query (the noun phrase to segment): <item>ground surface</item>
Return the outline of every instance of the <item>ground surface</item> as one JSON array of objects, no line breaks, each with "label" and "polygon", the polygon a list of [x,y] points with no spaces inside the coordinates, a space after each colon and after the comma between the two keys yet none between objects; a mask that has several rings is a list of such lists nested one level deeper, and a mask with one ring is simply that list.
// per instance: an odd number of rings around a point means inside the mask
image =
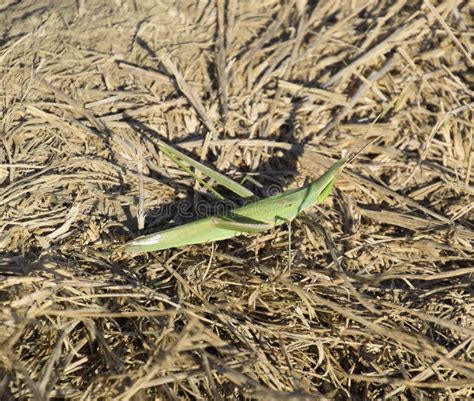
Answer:
[{"label": "ground surface", "polygon": [[[471,40],[473,27],[467,1],[286,1],[51,1],[5,1],[0,9],[0,389],[1,399],[143,400],[148,399],[377,399],[469,399],[474,387],[472,284],[473,265],[472,176],[473,109]],[[321,173],[334,160],[377,136],[381,137],[343,172],[331,197],[292,224],[293,260],[288,268],[288,228],[217,243],[131,257],[120,251],[119,245],[139,234],[140,210],[145,216],[143,234],[190,220],[178,212],[179,201],[196,199],[195,182],[157,151],[157,139],[167,140],[237,180],[249,173],[264,186],[247,185],[262,196],[268,187],[292,188]]]}]

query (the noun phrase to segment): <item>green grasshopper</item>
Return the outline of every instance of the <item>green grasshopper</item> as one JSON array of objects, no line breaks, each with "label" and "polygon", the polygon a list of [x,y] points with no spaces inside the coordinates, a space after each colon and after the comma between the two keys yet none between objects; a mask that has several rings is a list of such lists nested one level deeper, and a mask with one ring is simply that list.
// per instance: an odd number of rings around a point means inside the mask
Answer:
[{"label": "green grasshopper", "polygon": [[[229,213],[200,219],[183,225],[152,234],[136,238],[124,245],[124,251],[135,254],[215,241],[227,239],[246,233],[258,233],[272,228],[281,224],[290,222],[302,211],[315,204],[321,203],[329,196],[337,174],[346,163],[347,159],[343,158],[336,162],[317,180],[300,188],[289,190],[280,194],[250,203],[235,209]],[[160,148],[178,164],[180,158],[198,169],[205,168],[208,173],[209,168],[204,166],[166,144],[161,143]],[[218,180],[230,179],[212,170],[213,177]],[[242,187],[234,182],[231,184],[240,187],[240,194],[242,197]]]}]

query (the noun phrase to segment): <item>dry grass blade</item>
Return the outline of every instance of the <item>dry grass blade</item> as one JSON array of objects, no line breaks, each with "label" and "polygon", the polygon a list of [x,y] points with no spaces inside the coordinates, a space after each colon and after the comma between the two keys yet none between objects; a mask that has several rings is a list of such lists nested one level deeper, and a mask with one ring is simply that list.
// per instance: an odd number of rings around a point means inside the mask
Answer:
[{"label": "dry grass blade", "polygon": [[160,56],[160,60],[165,67],[174,77],[178,86],[195,110],[203,122],[209,130],[210,134],[206,135],[201,152],[201,159],[205,158],[209,144],[212,139],[217,137],[217,130],[205,110],[201,100],[192,87],[187,83],[175,64],[167,54],[163,53]]},{"label": "dry grass blade", "polygon": [[348,375],[349,378],[356,381],[371,382],[389,384],[394,384],[401,385],[409,387],[418,387],[434,389],[465,388],[469,388],[474,386],[474,380],[458,380],[443,382],[421,382],[409,380],[399,379],[387,377],[366,376],[350,374],[352,375]]},{"label": "dry grass blade", "polygon": [[227,122],[228,114],[228,106],[227,83],[226,61],[225,38],[225,0],[217,0],[217,23],[218,29],[217,36],[218,34],[217,45],[217,69],[219,82],[222,110],[223,120]]}]

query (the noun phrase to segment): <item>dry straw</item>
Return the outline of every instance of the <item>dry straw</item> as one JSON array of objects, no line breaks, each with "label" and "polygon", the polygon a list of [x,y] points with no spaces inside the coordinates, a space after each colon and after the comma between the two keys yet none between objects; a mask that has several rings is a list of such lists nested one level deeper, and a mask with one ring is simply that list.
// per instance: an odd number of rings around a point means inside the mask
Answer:
[{"label": "dry straw", "polygon": [[[0,399],[144,400],[211,399],[313,400],[318,399],[426,399],[461,400],[473,398],[474,383],[472,285],[473,263],[472,183],[473,143],[472,18],[467,1],[251,1],[182,2],[166,1],[67,2],[10,0],[1,6],[0,69]],[[334,197],[292,224],[293,262],[288,270],[288,234],[285,228],[227,241],[131,257],[117,251],[124,242],[138,235],[137,216],[141,216],[144,234],[187,221],[177,210],[180,200],[211,196],[158,151],[159,139],[178,145],[194,158],[237,180],[247,173],[267,188],[274,184],[283,188],[296,187],[319,174],[355,144],[379,136],[383,137],[341,174]],[[390,111],[373,125],[374,119],[390,106]]]}]

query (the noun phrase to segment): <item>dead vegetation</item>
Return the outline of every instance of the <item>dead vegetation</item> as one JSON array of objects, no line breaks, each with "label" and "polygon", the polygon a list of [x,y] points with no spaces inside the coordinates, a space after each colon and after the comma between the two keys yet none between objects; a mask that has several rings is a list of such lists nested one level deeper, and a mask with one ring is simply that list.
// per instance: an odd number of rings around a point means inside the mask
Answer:
[{"label": "dead vegetation", "polygon": [[[471,38],[473,25],[467,1],[263,1],[169,2],[137,1],[9,1],[1,7],[0,88],[1,109],[0,156],[0,399],[144,400],[149,399],[288,399],[470,399],[474,386],[472,284],[473,265],[472,178],[473,107]],[[118,245],[138,234],[137,216],[145,215],[145,232],[157,231],[178,215],[172,206],[184,196],[192,200],[194,182],[155,150],[157,137],[173,143],[236,179],[250,173],[263,185],[294,186],[315,175],[362,139],[383,137],[344,172],[331,199],[292,225],[293,262],[288,270],[287,228],[210,245],[171,250],[133,258],[119,252]]]}]

